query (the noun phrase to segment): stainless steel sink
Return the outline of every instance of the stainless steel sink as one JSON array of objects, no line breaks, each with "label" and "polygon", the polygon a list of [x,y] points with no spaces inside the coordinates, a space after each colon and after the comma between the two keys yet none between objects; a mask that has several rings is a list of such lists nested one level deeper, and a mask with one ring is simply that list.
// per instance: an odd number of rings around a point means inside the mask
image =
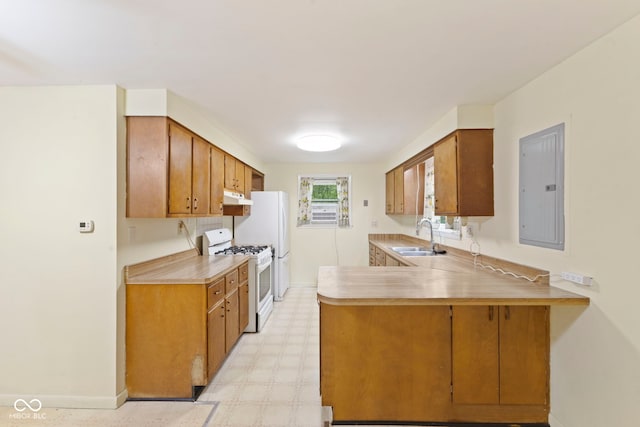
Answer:
[{"label": "stainless steel sink", "polygon": [[433,256],[437,254],[424,247],[391,247],[392,250],[402,256]]}]

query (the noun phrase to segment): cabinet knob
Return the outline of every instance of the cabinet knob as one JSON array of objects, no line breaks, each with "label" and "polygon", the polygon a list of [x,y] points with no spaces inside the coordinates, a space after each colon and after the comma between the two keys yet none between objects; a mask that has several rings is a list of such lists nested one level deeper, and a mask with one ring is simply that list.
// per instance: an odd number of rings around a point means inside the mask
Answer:
[{"label": "cabinet knob", "polygon": [[198,199],[196,198],[194,198],[194,210],[197,210],[198,208]]},{"label": "cabinet knob", "polygon": [[493,321],[494,315],[494,308],[493,306],[489,306],[489,321]]},{"label": "cabinet knob", "polygon": [[218,295],[222,292],[219,290],[217,291],[213,294]]},{"label": "cabinet knob", "polygon": [[186,209],[190,209],[191,208],[190,205],[190,197],[187,197],[186,200]]}]

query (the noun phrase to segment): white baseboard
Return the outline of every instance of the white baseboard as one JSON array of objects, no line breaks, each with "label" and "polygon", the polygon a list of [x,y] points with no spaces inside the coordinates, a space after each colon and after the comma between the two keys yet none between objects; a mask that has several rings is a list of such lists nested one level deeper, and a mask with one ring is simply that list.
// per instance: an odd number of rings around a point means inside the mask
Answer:
[{"label": "white baseboard", "polygon": [[34,399],[38,400],[42,406],[41,411],[46,411],[47,408],[62,408],[85,409],[115,409],[124,404],[129,394],[126,389],[114,396],[84,396],[62,395],[48,395],[44,394],[24,395],[0,395],[0,406],[4,406],[13,407],[16,402],[20,399],[26,402],[30,402]]},{"label": "white baseboard", "polygon": [[317,288],[317,283],[290,283],[290,288]]},{"label": "white baseboard", "polygon": [[560,422],[551,414],[549,414],[549,421],[550,427],[564,427],[564,425]]}]

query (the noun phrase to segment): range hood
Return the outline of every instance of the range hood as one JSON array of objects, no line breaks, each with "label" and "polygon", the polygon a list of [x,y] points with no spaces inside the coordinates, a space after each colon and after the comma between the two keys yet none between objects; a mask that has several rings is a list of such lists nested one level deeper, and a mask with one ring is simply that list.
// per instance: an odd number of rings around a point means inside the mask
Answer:
[{"label": "range hood", "polygon": [[223,205],[253,205],[253,201],[246,199],[243,194],[235,192],[225,190],[224,192]]}]

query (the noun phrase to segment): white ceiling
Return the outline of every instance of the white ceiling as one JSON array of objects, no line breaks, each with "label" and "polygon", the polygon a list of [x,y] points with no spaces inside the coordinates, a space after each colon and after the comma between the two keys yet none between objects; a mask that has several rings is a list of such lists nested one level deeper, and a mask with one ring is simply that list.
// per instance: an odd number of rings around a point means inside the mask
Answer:
[{"label": "white ceiling", "polygon": [[[492,104],[640,12],[640,0],[153,0],[0,0],[0,85],[117,84],[128,89],[165,88],[208,109],[221,127],[266,162],[342,161],[347,162],[379,161],[392,151],[407,144],[450,109],[461,104]],[[336,153],[312,154],[299,151],[293,144],[294,137],[307,133],[336,133],[344,137],[344,147]]]}]

